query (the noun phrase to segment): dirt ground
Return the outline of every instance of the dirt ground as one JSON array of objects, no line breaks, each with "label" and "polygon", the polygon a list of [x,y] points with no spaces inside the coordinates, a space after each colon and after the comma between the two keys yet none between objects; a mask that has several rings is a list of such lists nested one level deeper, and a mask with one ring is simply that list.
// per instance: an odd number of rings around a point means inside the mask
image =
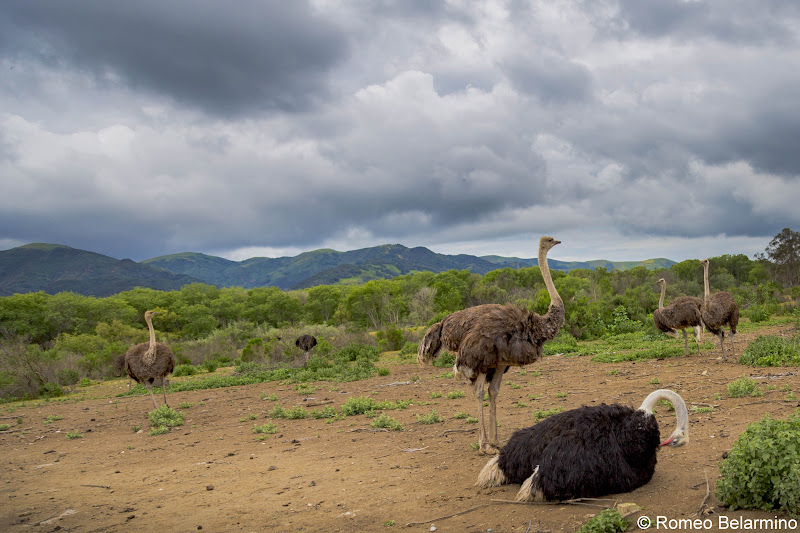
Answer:
[{"label": "dirt ground", "polygon": [[[510,503],[519,487],[513,484],[486,491],[473,486],[487,459],[469,446],[477,441],[477,425],[453,417],[458,411],[477,417],[477,405],[466,384],[439,376],[447,370],[393,359],[388,363],[392,375],[351,383],[312,382],[313,391],[298,391],[294,385],[272,383],[170,394],[167,401],[185,414],[185,424],[162,436],[149,436],[146,414],[152,407],[149,396],[115,397],[127,389],[127,380],[117,380],[84,390],[76,400],[27,403],[0,407],[0,422],[12,427],[0,433],[0,531],[341,531],[538,532],[574,531],[601,508],[574,504],[537,505]],[[587,357],[550,356],[522,370],[513,367],[503,380],[498,407],[500,440],[504,443],[514,430],[532,424],[534,410],[617,402],[636,407],[656,387],[677,390],[690,406],[713,407],[713,412],[690,414],[690,444],[681,448],[660,450],[654,479],[634,492],[608,496],[607,505],[631,501],[644,509],[630,517],[635,522],[640,515],[671,520],[696,518],[710,483],[712,494],[707,502],[712,532],[725,519],[774,518],[774,513],[725,510],[712,497],[720,460],[747,425],[768,413],[783,419],[797,409],[798,401],[786,402],[786,384],[800,397],[798,368],[757,369],[719,361],[719,348],[712,352],[671,359],[610,364],[594,363]],[[403,425],[403,431],[374,430],[363,414],[336,421],[267,419],[274,406],[339,407],[350,397],[363,395],[378,400],[413,400],[408,409],[386,411]],[[725,385],[744,374],[777,388],[758,398],[726,398]],[[665,437],[675,426],[675,413],[660,408],[657,417]],[[260,442],[251,427],[272,421],[279,431]],[[420,425],[416,418],[435,409],[444,420],[441,424]],[[759,334],[768,330],[738,334],[737,353]],[[787,333],[792,326],[769,327],[769,333]],[[447,399],[450,391],[464,391],[463,398]],[[55,415],[63,417],[46,425],[45,419]],[[67,432],[78,432],[83,438],[67,438]]]}]

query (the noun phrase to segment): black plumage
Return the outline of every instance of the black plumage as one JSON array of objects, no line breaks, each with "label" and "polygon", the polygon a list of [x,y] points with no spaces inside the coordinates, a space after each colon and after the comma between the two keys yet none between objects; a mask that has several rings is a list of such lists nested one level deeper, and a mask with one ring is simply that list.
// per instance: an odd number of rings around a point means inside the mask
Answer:
[{"label": "black plumage", "polygon": [[660,441],[658,423],[650,411],[657,400],[666,397],[675,405],[679,420],[678,427],[663,445],[679,446],[688,442],[688,415],[682,399],[674,391],[660,390],[651,394],[638,410],[617,404],[582,407],[551,416],[533,426],[516,431],[497,457],[490,460],[481,472],[477,484],[483,488],[507,484],[522,484],[516,499],[525,501],[562,500],[626,492],[633,490],[649,482],[654,473]]},{"label": "black plumage", "polygon": [[301,349],[304,353],[304,364],[306,364],[310,356],[310,350],[314,348],[317,344],[317,339],[313,336],[308,334],[304,334],[296,339],[296,346]]}]

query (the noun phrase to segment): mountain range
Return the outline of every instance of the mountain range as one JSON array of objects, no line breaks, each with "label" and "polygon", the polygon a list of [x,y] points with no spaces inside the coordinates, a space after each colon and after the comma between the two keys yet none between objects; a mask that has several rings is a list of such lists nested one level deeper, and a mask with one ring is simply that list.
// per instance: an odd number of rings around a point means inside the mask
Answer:
[{"label": "mountain range", "polygon": [[[92,296],[103,297],[136,287],[147,287],[159,290],[177,290],[185,284],[200,282],[222,287],[240,286],[246,288],[274,286],[287,290],[343,283],[362,283],[372,279],[386,279],[416,271],[440,272],[452,269],[465,270],[482,275],[504,267],[517,268],[539,265],[537,259],[494,256],[448,255],[435,253],[424,247],[409,248],[398,244],[384,245],[345,252],[323,249],[302,253],[293,257],[268,258],[260,257],[237,261],[191,252],[161,256],[138,262],[127,259],[120,260],[97,253],[55,244],[34,243],[0,252],[0,296],[39,291],[51,294],[66,291]],[[602,267],[611,270],[625,270],[640,265],[652,270],[669,267],[676,262],[661,258],[641,261],[614,262],[603,260],[580,262],[567,262],[549,259],[551,269],[565,271],[581,268],[591,269]]]}]

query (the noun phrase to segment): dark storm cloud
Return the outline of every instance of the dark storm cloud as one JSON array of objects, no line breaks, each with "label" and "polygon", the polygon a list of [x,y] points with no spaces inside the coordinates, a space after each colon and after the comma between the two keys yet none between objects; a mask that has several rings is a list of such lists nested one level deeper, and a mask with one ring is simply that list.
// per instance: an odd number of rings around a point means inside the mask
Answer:
[{"label": "dark storm cloud", "polygon": [[190,104],[212,114],[238,115],[273,109],[296,111],[307,107],[327,94],[326,79],[330,69],[346,57],[347,45],[342,31],[313,13],[306,2],[273,0],[232,4],[187,0],[145,0],[133,2],[110,2],[103,0],[79,0],[66,2],[30,1],[7,3],[0,11],[0,45],[4,54],[23,60],[34,60],[66,69],[77,68],[92,73],[99,83],[114,83],[118,79],[125,85],[167,96],[180,105]]}]

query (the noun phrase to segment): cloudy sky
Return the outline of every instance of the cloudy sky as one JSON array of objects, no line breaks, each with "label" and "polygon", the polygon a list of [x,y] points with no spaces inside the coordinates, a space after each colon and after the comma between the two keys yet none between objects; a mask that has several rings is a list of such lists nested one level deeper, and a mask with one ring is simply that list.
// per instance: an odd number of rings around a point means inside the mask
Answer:
[{"label": "cloudy sky", "polygon": [[800,5],[795,0],[574,0],[443,1],[385,0],[135,0],[10,0],[0,4],[0,250],[32,242],[52,242],[135,260],[192,250],[239,260],[255,256],[284,256],[325,247],[342,251],[389,243],[427,247],[439,253],[535,257],[539,235],[550,234],[564,242],[550,254],[558,260],[670,258],[676,260],[761,251],[784,226],[800,231]]}]

